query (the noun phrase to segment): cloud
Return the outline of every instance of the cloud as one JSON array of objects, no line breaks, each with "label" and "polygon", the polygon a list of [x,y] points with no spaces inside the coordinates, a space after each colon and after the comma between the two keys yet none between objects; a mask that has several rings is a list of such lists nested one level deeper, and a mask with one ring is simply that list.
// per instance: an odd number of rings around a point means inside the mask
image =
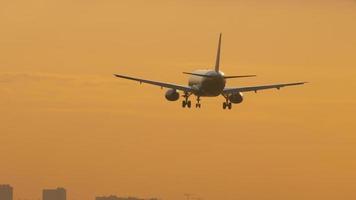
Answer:
[{"label": "cloud", "polygon": [[14,108],[19,109],[23,112],[65,112],[100,112],[109,111],[118,104],[117,100],[121,103],[130,101],[123,98],[119,98],[122,91],[126,91],[127,84],[123,85],[120,80],[111,75],[85,75],[81,74],[77,75],[71,74],[41,73],[20,72],[22,73],[0,73],[0,104],[0,108],[7,110]]},{"label": "cloud", "polygon": [[48,82],[58,82],[63,84],[67,83],[87,85],[95,86],[96,85],[111,84],[117,82],[111,75],[106,76],[80,75],[67,75],[61,74],[41,73],[19,72],[21,73],[0,73],[0,84],[21,83],[25,83]]},{"label": "cloud", "polygon": [[0,73],[0,82],[5,83],[18,82],[23,81],[38,81],[49,80],[66,81],[70,81],[75,79],[73,77],[55,74],[35,73]]}]

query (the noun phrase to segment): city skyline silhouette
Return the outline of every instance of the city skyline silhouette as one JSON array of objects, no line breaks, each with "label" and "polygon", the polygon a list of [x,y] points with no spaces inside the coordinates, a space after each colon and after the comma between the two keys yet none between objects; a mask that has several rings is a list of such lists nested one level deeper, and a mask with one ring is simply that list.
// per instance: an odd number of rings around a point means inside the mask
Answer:
[{"label": "city skyline silhouette", "polygon": [[[41,200],[68,200],[67,196],[67,192],[65,188],[61,187],[56,187],[58,188],[50,189],[43,189],[42,192],[42,198],[36,198],[36,200],[40,199]],[[121,197],[112,194],[110,195],[97,196],[93,199],[98,200],[160,200],[162,199],[152,198],[141,198],[129,196],[130,197]],[[13,198],[14,194],[14,189],[11,185],[7,184],[0,184],[0,200],[16,200]],[[28,198],[24,198],[22,199],[29,200]],[[19,200],[22,198],[18,198]]]}]

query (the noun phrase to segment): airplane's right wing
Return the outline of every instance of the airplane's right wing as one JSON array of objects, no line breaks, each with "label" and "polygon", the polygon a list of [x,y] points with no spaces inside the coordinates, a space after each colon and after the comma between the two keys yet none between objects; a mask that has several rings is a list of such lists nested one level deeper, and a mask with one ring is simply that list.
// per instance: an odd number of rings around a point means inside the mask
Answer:
[{"label": "airplane's right wing", "polygon": [[228,94],[236,92],[248,92],[252,91],[256,92],[260,90],[273,89],[279,89],[283,87],[298,85],[301,85],[306,83],[308,82],[298,82],[294,83],[281,84],[267,85],[257,86],[249,87],[231,88],[225,88],[223,92],[224,94]]},{"label": "airplane's right wing", "polygon": [[142,79],[138,78],[131,77],[122,75],[114,74],[116,77],[121,78],[127,79],[139,82],[141,83],[145,83],[158,86],[165,88],[169,88],[178,90],[186,92],[194,92],[193,88],[192,88],[188,86],[184,86],[175,84],[160,82],[149,80]]}]

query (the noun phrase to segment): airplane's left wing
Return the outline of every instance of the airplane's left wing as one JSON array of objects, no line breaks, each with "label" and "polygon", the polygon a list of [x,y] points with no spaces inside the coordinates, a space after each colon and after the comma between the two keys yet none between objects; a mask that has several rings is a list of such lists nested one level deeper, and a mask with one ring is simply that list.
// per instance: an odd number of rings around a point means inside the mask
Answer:
[{"label": "airplane's left wing", "polygon": [[283,87],[299,85],[302,85],[308,82],[297,82],[295,83],[277,84],[271,85],[267,85],[257,86],[249,87],[231,88],[225,88],[223,92],[224,94],[228,94],[238,92],[248,92],[252,91],[256,92],[260,90],[273,89],[279,89]]},{"label": "airplane's left wing", "polygon": [[142,83],[145,83],[162,87],[167,88],[175,89],[178,90],[186,92],[194,92],[193,88],[192,88],[188,86],[184,86],[175,84],[160,82],[149,80],[142,79],[138,78],[131,77],[122,75],[114,74],[116,77],[121,78],[127,79],[135,81]]}]

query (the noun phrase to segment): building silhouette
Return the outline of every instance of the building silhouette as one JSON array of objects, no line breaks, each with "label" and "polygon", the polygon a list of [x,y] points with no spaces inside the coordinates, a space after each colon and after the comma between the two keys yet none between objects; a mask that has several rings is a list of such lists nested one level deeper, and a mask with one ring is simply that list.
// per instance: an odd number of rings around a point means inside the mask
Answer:
[{"label": "building silhouette", "polygon": [[0,200],[13,200],[13,188],[9,185],[0,185]]},{"label": "building silhouette", "polygon": [[109,196],[104,196],[96,197],[95,200],[122,200],[118,197],[113,195]]},{"label": "building silhouette", "polygon": [[44,189],[42,195],[42,200],[66,200],[66,190],[63,188],[58,188],[56,189]]},{"label": "building silhouette", "polygon": [[133,197],[118,197],[114,195],[109,195],[111,196],[100,196],[95,198],[95,200],[159,200],[155,198],[146,199]]}]

